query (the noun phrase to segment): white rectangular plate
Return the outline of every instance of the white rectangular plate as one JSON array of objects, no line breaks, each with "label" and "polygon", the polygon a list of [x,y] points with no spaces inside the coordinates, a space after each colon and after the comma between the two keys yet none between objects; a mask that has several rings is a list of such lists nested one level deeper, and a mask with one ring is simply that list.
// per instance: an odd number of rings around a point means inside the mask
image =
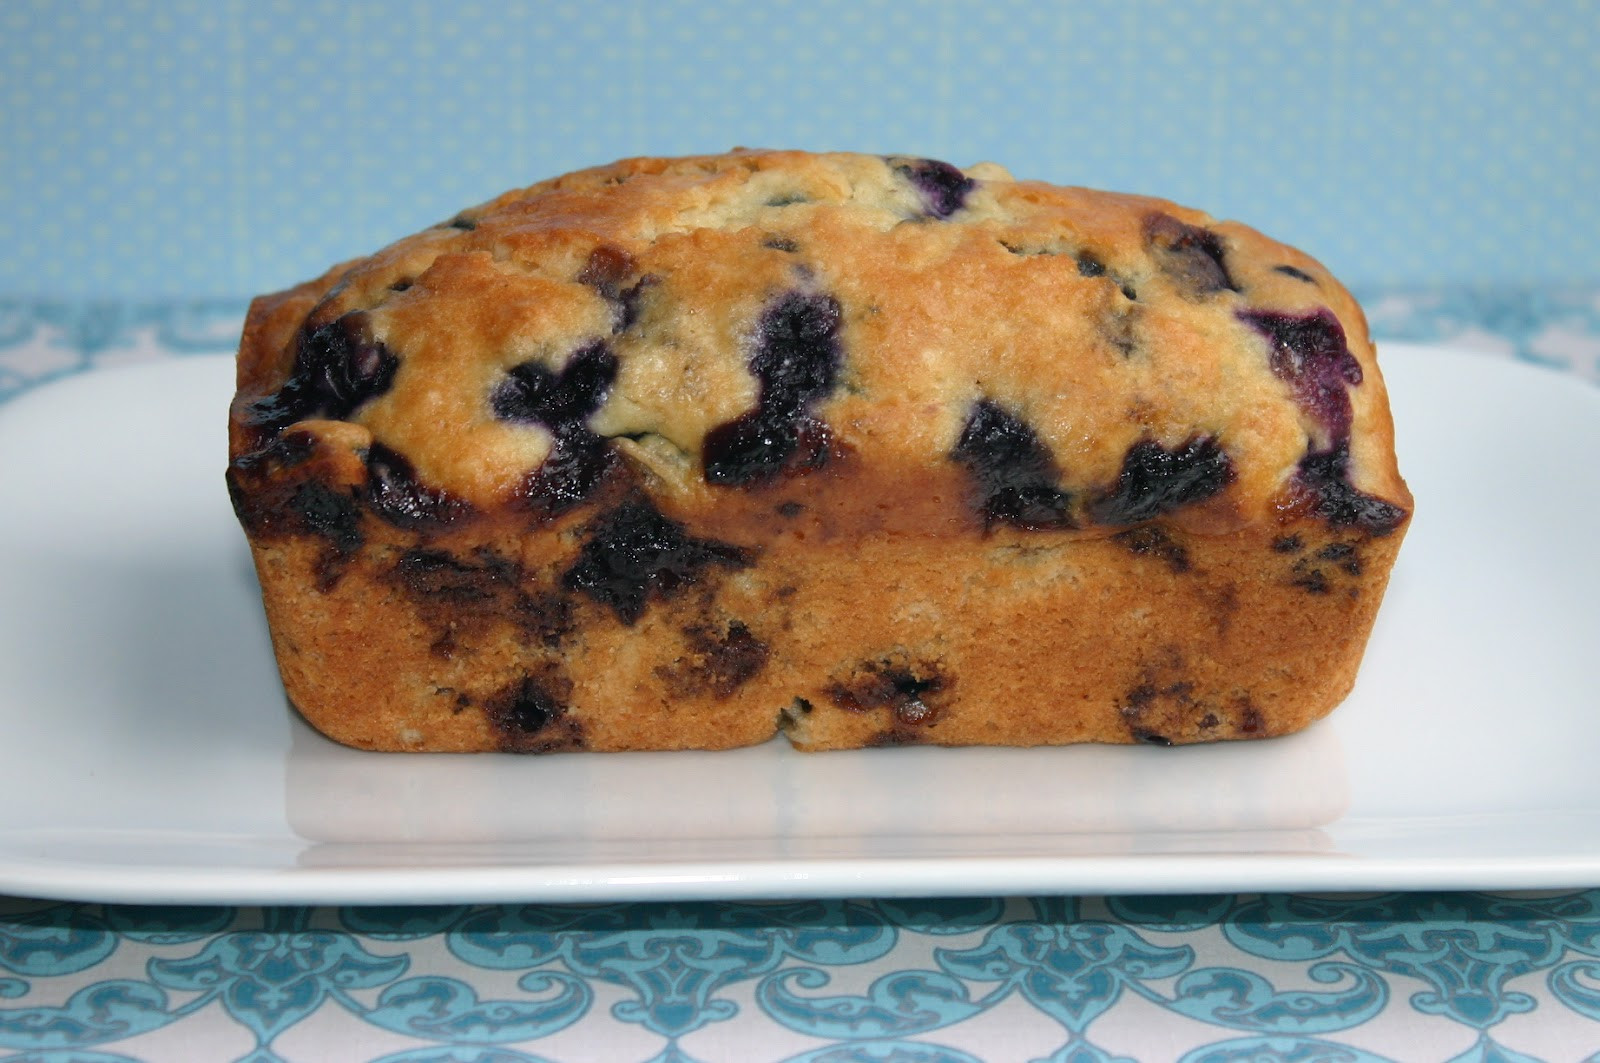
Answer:
[{"label": "white rectangular plate", "polygon": [[232,371],[229,358],[194,358],[67,379],[0,409],[0,892],[109,901],[248,903],[397,903],[873,895],[1567,887],[1600,884],[1600,779],[1590,747],[1600,697],[1599,390],[1545,371],[1458,351],[1385,346],[1403,465],[1418,507],[1355,693],[1332,717],[1302,734],[1275,741],[1185,748],[1095,747],[1031,750],[900,748],[804,756],[781,743],[726,753],[403,756],[351,752],[314,734],[288,708],[276,675],[247,553],[223,489],[224,424]]}]

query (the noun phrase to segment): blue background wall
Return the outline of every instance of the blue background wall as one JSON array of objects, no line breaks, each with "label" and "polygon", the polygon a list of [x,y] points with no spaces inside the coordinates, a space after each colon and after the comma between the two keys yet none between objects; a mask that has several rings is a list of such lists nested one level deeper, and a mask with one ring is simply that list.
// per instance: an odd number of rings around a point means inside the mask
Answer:
[{"label": "blue background wall", "polygon": [[1600,282],[1600,74],[1600,4],[1418,0],[1398,4],[1244,0],[1202,5],[1152,0],[911,4],[828,0],[750,5],[709,0],[516,5],[418,2],[11,2],[0,10],[0,294],[71,297],[247,294],[292,283],[518,184],[625,155],[719,151],[735,144],[918,153],[965,163],[992,158],[1021,176],[1155,193],[1247,222],[1304,247],[1356,285]]}]

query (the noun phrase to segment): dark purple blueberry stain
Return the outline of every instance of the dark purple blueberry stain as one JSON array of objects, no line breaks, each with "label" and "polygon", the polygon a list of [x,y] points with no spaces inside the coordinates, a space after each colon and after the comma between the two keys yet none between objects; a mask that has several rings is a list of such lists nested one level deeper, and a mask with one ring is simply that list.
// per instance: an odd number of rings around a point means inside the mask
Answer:
[{"label": "dark purple blueberry stain", "polygon": [[1181,656],[1171,649],[1166,657],[1143,669],[1138,683],[1128,689],[1118,702],[1119,711],[1133,741],[1159,745],[1175,744],[1170,737],[1174,731],[1185,732],[1190,721],[1196,721],[1206,714],[1213,714],[1213,707],[1197,696],[1197,685],[1187,677],[1187,671]]},{"label": "dark purple blueberry stain", "polygon": [[1378,538],[1391,533],[1405,520],[1407,513],[1401,507],[1360,491],[1350,484],[1348,476],[1349,445],[1347,439],[1329,450],[1307,454],[1300,462],[1295,477],[1296,484],[1309,497],[1311,513],[1336,528],[1354,527]]},{"label": "dark purple blueberry stain", "polygon": [[452,704],[452,713],[458,713],[472,706],[472,700],[469,695],[454,688],[455,687],[435,685],[433,691],[435,696],[451,698]]},{"label": "dark purple blueberry stain", "polygon": [[664,516],[644,497],[636,494],[596,519],[586,530],[587,537],[575,561],[563,576],[564,586],[610,608],[624,624],[631,625],[640,618],[650,597],[667,598],[682,588],[696,584],[706,568],[744,569],[751,564],[750,552],[727,543],[690,537],[682,525]]},{"label": "dark purple blueberry stain", "polygon": [[457,607],[468,607],[500,599],[506,590],[515,588],[519,578],[517,566],[508,559],[489,553],[467,560],[445,551],[414,549],[403,554],[392,572],[396,581],[414,596]]},{"label": "dark purple blueberry stain", "polygon": [[345,565],[364,544],[359,508],[349,492],[332,487],[318,480],[306,480],[297,487],[287,504],[302,532],[323,538],[327,545],[313,566],[319,591],[328,591],[337,583]]},{"label": "dark purple blueberry stain", "polygon": [[1334,563],[1348,575],[1359,576],[1362,572],[1361,560],[1354,544],[1346,542],[1331,543],[1317,552],[1315,556],[1320,560]]},{"label": "dark purple blueberry stain", "polygon": [[279,473],[304,464],[315,451],[315,440],[308,432],[294,431],[279,436],[260,449],[243,454],[231,461],[225,475],[231,503],[240,522],[253,535],[269,536],[283,529],[281,513],[288,499]]},{"label": "dark purple blueberry stain", "polygon": [[[1310,593],[1321,595],[1331,593],[1339,572],[1349,577],[1359,577],[1364,569],[1356,544],[1348,542],[1333,542],[1319,549],[1312,555],[1298,557],[1292,566],[1289,583]],[[1354,597],[1360,590],[1352,586],[1349,590]]]},{"label": "dark purple blueberry stain", "polygon": [[470,515],[470,508],[465,501],[422,483],[409,460],[399,452],[381,443],[374,443],[367,449],[366,462],[367,474],[366,497],[371,508],[380,518],[397,527],[410,530],[426,530],[447,524]]},{"label": "dark purple blueberry stain", "polygon": [[1075,527],[1069,512],[1072,495],[1057,486],[1059,472],[1048,450],[1028,423],[991,400],[983,399],[975,404],[951,457],[967,469],[977,489],[976,507],[983,514],[986,530],[1000,523],[1030,530]]},{"label": "dark purple blueberry stain", "polygon": [[1174,541],[1162,527],[1152,524],[1133,528],[1112,536],[1113,540],[1136,555],[1150,557],[1164,562],[1172,572],[1181,574],[1190,570],[1190,559],[1185,547]]},{"label": "dark purple blueberry stain", "polygon": [[313,565],[316,587],[325,592],[335,587],[347,563],[365,543],[357,492],[347,487],[332,485],[315,475],[286,473],[310,461],[317,443],[309,432],[293,431],[279,436],[265,447],[230,461],[226,477],[229,496],[240,522],[252,537],[269,538],[285,535],[305,535],[323,540],[323,546]]},{"label": "dark purple blueberry stain", "polygon": [[883,708],[890,709],[898,723],[910,725],[927,724],[935,720],[939,711],[939,695],[947,691],[951,684],[931,665],[924,662],[909,666],[886,660],[864,661],[848,680],[832,682],[825,691],[836,707],[853,712],[865,712]]},{"label": "dark purple blueberry stain", "polygon": [[1265,732],[1265,721],[1261,712],[1251,701],[1247,696],[1242,695],[1237,698],[1236,708],[1239,718],[1238,729],[1239,735],[1258,736]]},{"label": "dark purple blueberry stain", "polygon": [[1300,281],[1316,285],[1317,281],[1313,276],[1291,265],[1281,264],[1273,267],[1275,271]]},{"label": "dark purple blueberry stain", "polygon": [[549,516],[565,512],[587,499],[613,465],[614,458],[609,445],[589,428],[588,419],[600,408],[614,381],[619,364],[604,341],[595,340],[576,351],[558,373],[534,361],[515,366],[491,395],[491,407],[498,418],[516,423],[538,423],[553,434],[552,447],[542,466],[528,476],[521,495],[532,509]]},{"label": "dark purple blueberry stain", "polygon": [[1296,534],[1276,538],[1270,546],[1273,551],[1279,553],[1298,553],[1304,549],[1304,543],[1300,536]]},{"label": "dark purple blueberry stain", "polygon": [[316,448],[316,439],[310,431],[291,431],[279,435],[266,448],[241,457],[239,461],[240,465],[271,469],[290,469],[302,464],[312,456]]},{"label": "dark purple blueberry stain", "polygon": [[800,245],[794,240],[786,237],[772,236],[763,240],[762,247],[786,253],[797,253]]},{"label": "dark purple blueberry stain", "polygon": [[497,624],[510,623],[516,627],[524,644],[556,648],[574,628],[571,602],[566,596],[527,587],[525,573],[518,564],[492,551],[481,548],[464,557],[442,551],[417,548],[404,553],[387,578],[410,596],[422,619],[434,629],[436,637],[432,648],[438,656],[453,657],[463,639],[469,643],[478,635]]},{"label": "dark purple blueberry stain", "polygon": [[1132,285],[1110,274],[1108,268],[1102,259],[1091,251],[1081,250],[1074,256],[1078,274],[1086,279],[1094,279],[1105,277],[1116,284],[1124,297],[1130,301],[1137,301],[1137,294]]},{"label": "dark purple blueberry stain", "polygon": [[621,290],[618,299],[618,309],[615,316],[614,333],[622,333],[632,328],[638,321],[642,312],[642,306],[646,295],[658,282],[658,278],[653,275],[646,275],[641,277],[633,284]]},{"label": "dark purple blueberry stain", "polygon": [[779,504],[776,508],[776,512],[781,516],[785,518],[791,519],[797,516],[804,511],[806,507],[803,503],[794,500],[790,500]]},{"label": "dark purple blueberry stain", "polygon": [[1145,712],[1157,699],[1158,695],[1157,688],[1151,683],[1145,682],[1129,690],[1124,697],[1122,705],[1122,712],[1125,717]]},{"label": "dark purple blueberry stain", "polygon": [[638,278],[630,285],[624,285],[634,274],[637,268],[635,261],[627,251],[610,245],[601,245],[594,250],[577,278],[578,282],[593,288],[612,308],[612,333],[619,334],[626,331],[637,322],[644,293],[657,279],[648,275]]},{"label": "dark purple blueberry stain", "polygon": [[324,537],[340,552],[347,554],[359,549],[363,542],[359,510],[354,500],[348,492],[336,489],[320,481],[311,480],[300,484],[288,505],[299,521],[304,532]]},{"label": "dark purple blueberry stain", "polygon": [[1184,292],[1193,297],[1207,296],[1217,292],[1240,290],[1226,268],[1225,246],[1219,235],[1207,229],[1187,224],[1167,214],[1158,212],[1147,216],[1144,225],[1144,235],[1161,268]]},{"label": "dark purple blueberry stain", "polygon": [[302,329],[297,338],[296,355],[289,378],[276,394],[252,404],[247,415],[248,424],[264,435],[275,434],[292,423],[314,417],[346,420],[360,405],[390,389],[399,363],[383,344],[373,338],[367,313],[353,310],[326,324]]},{"label": "dark purple blueberry stain", "polygon": [[770,197],[764,204],[769,207],[778,208],[793,205],[804,204],[810,202],[810,198],[801,193],[785,193]]},{"label": "dark purple blueberry stain", "polygon": [[1196,435],[1171,451],[1152,439],[1141,440],[1127,451],[1116,486],[1089,502],[1088,512],[1095,522],[1114,526],[1140,523],[1211,497],[1226,488],[1235,478],[1230,458],[1214,437]]},{"label": "dark purple blueberry stain", "polygon": [[540,518],[553,517],[568,512],[592,497],[617,463],[613,451],[597,439],[592,445],[577,447],[556,446],[546,458],[544,463],[525,478],[518,491],[521,504],[531,513]]},{"label": "dark purple blueberry stain", "polygon": [[1327,574],[1321,569],[1312,566],[1303,558],[1296,562],[1292,571],[1290,581],[1292,585],[1315,595],[1325,595],[1331,593],[1331,584]]},{"label": "dark purple blueberry stain", "polygon": [[390,292],[399,293],[409,290],[414,285],[414,280],[407,278],[403,278],[392,283],[389,287]]},{"label": "dark purple blueberry stain", "polygon": [[1075,258],[1077,269],[1080,275],[1086,278],[1096,278],[1106,275],[1107,267],[1098,257],[1087,251],[1080,251]]},{"label": "dark purple blueberry stain", "polygon": [[1406,517],[1404,509],[1353,488],[1348,479],[1349,443],[1353,414],[1348,388],[1361,385],[1364,376],[1359,362],[1349,351],[1343,327],[1330,310],[1323,308],[1304,316],[1265,311],[1243,311],[1239,317],[1267,338],[1271,347],[1270,364],[1274,374],[1287,382],[1298,405],[1323,426],[1331,441],[1325,448],[1308,452],[1299,464],[1295,481],[1311,500],[1311,511],[1334,527],[1356,527],[1378,537],[1393,532]]},{"label": "dark purple blueberry stain", "polygon": [[588,418],[598,410],[614,381],[617,370],[617,360],[604,341],[595,340],[576,350],[558,373],[537,362],[522,363],[509,371],[508,379],[495,390],[491,403],[497,416],[512,421],[537,422],[558,433],[569,433],[584,426]]},{"label": "dark purple blueberry stain", "polygon": [[1324,308],[1303,316],[1269,311],[1241,311],[1238,316],[1269,341],[1271,371],[1288,384],[1298,405],[1321,423],[1335,442],[1348,437],[1353,413],[1347,388],[1362,384],[1362,366],[1349,350],[1343,328],[1332,312]]},{"label": "dark purple blueberry stain", "polygon": [[655,673],[665,681],[670,692],[677,697],[711,696],[720,699],[727,698],[764,669],[770,655],[769,647],[755,636],[744,623],[732,620],[723,631],[708,625],[696,625],[685,629],[687,654],[673,665],[658,668]]},{"label": "dark purple blueberry stain", "polygon": [[828,460],[831,436],[825,424],[811,415],[810,408],[833,389],[842,361],[840,304],[831,296],[819,293],[787,292],[768,305],[760,316],[748,364],[758,383],[757,404],[752,410],[711,430],[705,437],[703,455],[705,480],[718,485],[743,486],[769,482],[784,471],[819,467]]},{"label": "dark purple blueberry stain", "polygon": [[1102,321],[1102,331],[1108,344],[1125,358],[1132,358],[1138,350],[1139,345],[1135,328],[1136,310],[1130,310],[1126,312],[1106,315]]},{"label": "dark purple blueberry stain", "polygon": [[593,250],[577,278],[578,282],[594,288],[608,299],[615,299],[619,296],[622,282],[634,273],[636,265],[632,255],[623,248],[602,244]]},{"label": "dark purple blueberry stain", "polygon": [[894,170],[909,181],[918,191],[928,215],[937,219],[946,219],[962,207],[967,197],[978,183],[949,163],[931,159],[918,159],[893,163]]},{"label": "dark purple blueberry stain", "polygon": [[536,733],[560,716],[564,707],[545,686],[529,678],[524,678],[515,695],[506,702],[507,707],[503,717],[506,724],[524,734]]},{"label": "dark purple blueberry stain", "polygon": [[559,647],[575,628],[572,603],[567,596],[550,593],[520,590],[511,598],[510,609],[504,614],[520,630],[529,644],[538,644],[551,649]]},{"label": "dark purple blueberry stain", "polygon": [[478,226],[477,221],[465,215],[458,215],[440,227],[456,229],[462,231],[474,231]]},{"label": "dark purple blueberry stain", "polygon": [[581,725],[569,715],[569,702],[573,684],[552,667],[547,667],[524,675],[484,701],[483,709],[485,716],[498,735],[503,751],[519,753],[542,753],[582,749],[584,745]]}]

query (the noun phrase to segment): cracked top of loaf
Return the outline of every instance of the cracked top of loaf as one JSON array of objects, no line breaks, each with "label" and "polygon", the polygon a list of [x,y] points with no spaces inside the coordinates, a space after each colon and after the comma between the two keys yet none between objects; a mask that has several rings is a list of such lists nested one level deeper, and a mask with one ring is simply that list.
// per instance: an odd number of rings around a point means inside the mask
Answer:
[{"label": "cracked top of loaf", "polygon": [[1204,535],[1301,514],[1381,535],[1400,525],[1412,503],[1395,465],[1388,406],[1363,315],[1351,295],[1314,260],[1249,228],[1160,200],[1017,180],[989,163],[963,170],[924,158],[739,150],[715,157],[629,159],[516,190],[252,307],[242,340],[229,439],[238,481],[249,486],[317,455],[320,476],[364,492],[376,512],[403,526],[451,526],[492,514],[558,518],[623,477],[677,516],[813,506],[820,530],[921,533],[1006,527],[1093,536],[1159,518]]}]

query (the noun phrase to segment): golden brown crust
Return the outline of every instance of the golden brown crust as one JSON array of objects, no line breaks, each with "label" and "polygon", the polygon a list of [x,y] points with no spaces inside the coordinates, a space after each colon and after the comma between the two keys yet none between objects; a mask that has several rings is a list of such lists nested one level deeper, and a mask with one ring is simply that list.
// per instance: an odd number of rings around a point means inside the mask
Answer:
[{"label": "golden brown crust", "polygon": [[1244,227],[1154,199],[1012,181],[994,166],[957,171],[927,160],[744,151],[720,157],[626,160],[519,190],[251,308],[230,424],[230,488],[254,551],[289,697],[330,737],[366,748],[464,750],[720,748],[765,740],[781,727],[804,749],[895,743],[1184,742],[1288,733],[1327,712],[1348,692],[1412,504],[1394,459],[1387,399],[1360,307],[1315,260]]}]

